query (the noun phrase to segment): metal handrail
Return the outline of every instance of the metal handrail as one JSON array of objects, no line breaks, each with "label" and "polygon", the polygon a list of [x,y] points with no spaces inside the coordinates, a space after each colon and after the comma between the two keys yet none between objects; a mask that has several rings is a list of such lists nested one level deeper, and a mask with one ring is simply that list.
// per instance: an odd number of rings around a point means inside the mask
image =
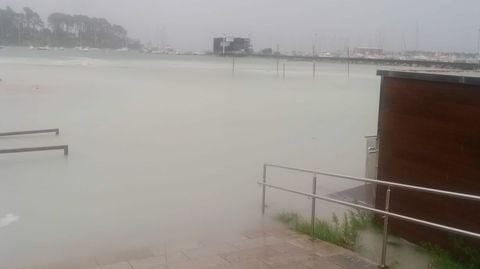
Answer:
[{"label": "metal handrail", "polygon": [[60,131],[57,127],[57,129],[48,129],[38,130],[22,131],[10,132],[0,133],[0,136],[9,136],[22,135],[30,134],[49,133],[54,133],[58,136]]},{"label": "metal handrail", "polygon": [[277,165],[269,164],[265,164],[266,167],[271,167],[283,169],[287,170],[296,171],[307,173],[334,177],[364,182],[369,183],[375,183],[381,185],[400,188],[405,189],[410,189],[418,191],[453,197],[471,200],[478,201],[480,202],[480,196],[469,194],[460,193],[442,190],[412,185],[397,183],[390,181],[384,181],[366,178],[349,176],[338,174],[326,172],[295,168]]},{"label": "metal handrail", "polygon": [[[434,189],[411,185],[403,184],[387,181],[383,181],[364,178],[347,176],[326,172],[309,170],[270,164],[264,164],[263,171],[263,182],[258,182],[262,187],[262,214],[265,214],[266,187],[272,188],[312,198],[311,216],[312,236],[315,234],[315,203],[316,199],[364,210],[384,215],[384,225],[382,251],[381,261],[379,266],[386,269],[386,260],[388,229],[388,218],[391,217],[410,222],[447,231],[477,239],[480,239],[480,234],[473,232],[460,229],[403,215],[390,212],[390,205],[391,187],[396,187],[441,195],[476,201],[480,201],[480,196]],[[326,196],[316,195],[317,175],[322,175],[347,179],[369,183],[374,183],[387,186],[385,206],[385,210],[369,207],[335,199]],[[312,193],[308,193],[290,189],[270,184],[267,184],[267,167],[279,168],[287,170],[313,174],[313,184]]]},{"label": "metal handrail", "polygon": [[69,153],[69,149],[68,145],[60,145],[56,146],[52,146],[36,147],[24,148],[4,149],[0,149],[0,154],[20,153],[27,152],[47,151],[56,150],[62,150],[64,151],[64,155],[68,155]]}]

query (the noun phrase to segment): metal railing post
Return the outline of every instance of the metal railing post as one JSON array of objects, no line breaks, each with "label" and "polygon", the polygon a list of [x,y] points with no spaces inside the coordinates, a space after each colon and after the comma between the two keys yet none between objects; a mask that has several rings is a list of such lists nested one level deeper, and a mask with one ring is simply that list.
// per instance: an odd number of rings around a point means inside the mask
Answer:
[{"label": "metal railing post", "polygon": [[[314,197],[312,197],[311,216],[311,234],[313,238],[315,234],[315,223],[316,215],[315,217],[316,211],[316,198]],[[318,175],[314,174],[313,181],[312,191],[312,195],[316,195],[317,183],[317,176]]]},{"label": "metal railing post", "polygon": [[[381,261],[380,268],[387,268],[386,261],[387,248],[388,238],[388,230],[389,216],[384,214],[383,240],[382,248]],[[385,208],[385,212],[389,212],[391,191],[390,187],[389,186],[386,192]]]},{"label": "metal railing post", "polygon": [[264,165],[263,168],[263,182],[264,184],[262,186],[262,213],[264,216],[265,212],[265,209],[266,205],[265,201],[266,197],[266,183],[267,169],[267,165]]}]

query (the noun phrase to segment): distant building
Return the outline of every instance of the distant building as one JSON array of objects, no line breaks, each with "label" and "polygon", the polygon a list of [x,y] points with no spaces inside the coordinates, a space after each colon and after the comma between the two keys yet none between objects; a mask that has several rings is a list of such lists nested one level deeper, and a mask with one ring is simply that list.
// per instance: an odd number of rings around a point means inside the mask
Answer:
[{"label": "distant building", "polygon": [[266,48],[262,50],[261,50],[260,54],[267,55],[273,55],[273,53],[274,53],[272,48]]},{"label": "distant building", "polygon": [[220,55],[227,54],[251,54],[252,50],[251,42],[249,38],[229,37],[217,37],[219,38],[214,38],[213,43],[213,50],[214,54]]}]

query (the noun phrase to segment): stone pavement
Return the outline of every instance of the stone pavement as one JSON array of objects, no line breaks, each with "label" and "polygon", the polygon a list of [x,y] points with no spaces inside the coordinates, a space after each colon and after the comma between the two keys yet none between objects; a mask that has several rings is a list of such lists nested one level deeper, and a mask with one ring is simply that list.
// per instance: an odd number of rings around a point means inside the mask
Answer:
[{"label": "stone pavement", "polygon": [[165,245],[100,255],[93,257],[32,267],[36,269],[195,269],[199,268],[212,269],[235,269],[288,268],[297,269],[310,268],[333,269],[369,269],[377,268],[374,264],[361,258],[357,254],[330,244],[317,240],[313,241],[307,236],[298,234],[283,228],[259,228],[259,229],[232,236],[228,238],[173,243]]}]

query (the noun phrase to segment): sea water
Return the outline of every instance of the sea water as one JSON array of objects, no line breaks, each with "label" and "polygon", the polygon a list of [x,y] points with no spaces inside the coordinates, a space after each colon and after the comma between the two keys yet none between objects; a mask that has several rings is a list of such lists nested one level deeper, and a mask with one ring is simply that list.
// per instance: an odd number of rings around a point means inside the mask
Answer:
[{"label": "sea water", "polygon": [[[0,132],[54,128],[60,128],[60,135],[44,134],[0,138],[0,149],[68,144],[71,152],[66,158],[60,151],[0,155],[0,217],[11,219],[0,230],[0,262],[7,267],[46,261],[62,256],[89,255],[102,251],[146,245],[159,240],[192,238],[209,233],[228,233],[255,227],[261,220],[259,182],[264,162],[297,167],[329,171],[356,176],[365,176],[365,135],[376,135],[380,80],[376,75],[377,66],[351,65],[349,75],[346,63],[317,63],[314,79],[312,62],[280,61],[278,74],[276,59],[236,58],[233,73],[232,58],[209,56],[152,55],[130,52],[91,50],[87,53],[71,49],[42,51],[8,47],[0,50]],[[310,201],[302,197],[269,191],[267,195],[268,211],[308,210]],[[311,190],[311,176],[273,170],[269,175],[269,182],[307,192]],[[331,178],[319,178],[318,193],[328,194],[354,187],[357,183]],[[329,216],[338,206],[318,201],[318,216]],[[284,79],[282,72],[283,63],[286,70]]]}]

